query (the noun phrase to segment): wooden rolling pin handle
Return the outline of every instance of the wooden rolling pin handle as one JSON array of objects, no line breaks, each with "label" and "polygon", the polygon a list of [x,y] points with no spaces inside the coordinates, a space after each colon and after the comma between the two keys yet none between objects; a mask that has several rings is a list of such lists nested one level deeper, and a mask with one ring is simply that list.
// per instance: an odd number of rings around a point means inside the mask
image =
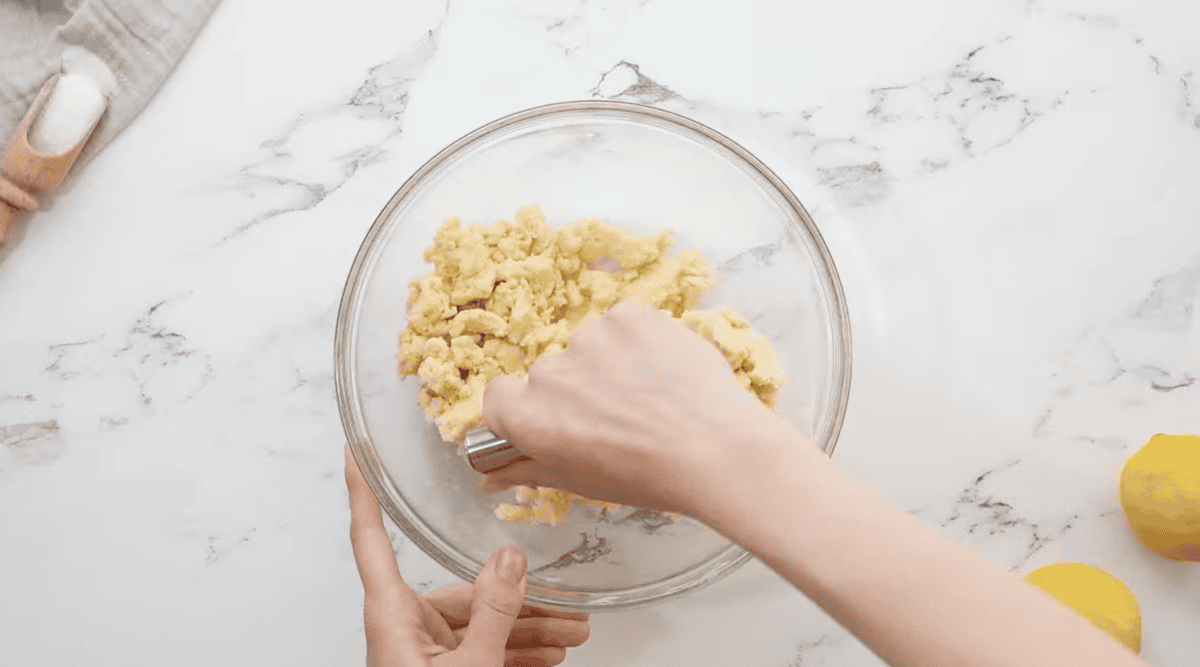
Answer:
[{"label": "wooden rolling pin handle", "polygon": [[60,77],[56,74],[41,89],[8,146],[0,163],[0,246],[4,243],[8,235],[9,228],[18,211],[29,211],[38,208],[39,199],[50,193],[60,185],[81,153],[93,130],[75,145],[60,153],[51,155],[39,152],[30,145],[28,138],[29,129]]}]

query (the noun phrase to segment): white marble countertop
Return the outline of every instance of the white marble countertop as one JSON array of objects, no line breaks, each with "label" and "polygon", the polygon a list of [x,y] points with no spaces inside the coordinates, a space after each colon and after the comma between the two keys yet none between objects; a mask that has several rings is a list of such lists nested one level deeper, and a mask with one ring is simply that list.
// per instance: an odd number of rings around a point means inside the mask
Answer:
[{"label": "white marble countertop", "polygon": [[[1200,653],[1200,564],[1165,561],[1142,548],[1118,507],[1116,479],[1124,460],[1156,431],[1200,432],[1200,4],[1183,0],[1018,0],[889,2],[700,4],[681,0],[598,2],[297,2],[225,0],[165,88],[137,120],[0,251],[0,655],[12,665],[321,665],[362,663],[361,593],[348,540],[341,428],[333,395],[331,338],[342,283],[368,225],[402,181],[437,149],[496,116],[568,98],[611,98],[649,103],[690,116],[739,140],[781,175],[813,213],[839,267],[852,314],[855,354],[851,406],[835,457],[899,504],[1018,572],[1060,559],[1093,562],[1127,582],[1144,607],[1145,658],[1156,667],[1191,667]],[[878,660],[794,590],[756,562],[709,589],[658,607],[594,618],[593,640],[569,656],[568,665],[874,665]],[[423,588],[451,581],[449,575],[397,535],[401,568]]]}]

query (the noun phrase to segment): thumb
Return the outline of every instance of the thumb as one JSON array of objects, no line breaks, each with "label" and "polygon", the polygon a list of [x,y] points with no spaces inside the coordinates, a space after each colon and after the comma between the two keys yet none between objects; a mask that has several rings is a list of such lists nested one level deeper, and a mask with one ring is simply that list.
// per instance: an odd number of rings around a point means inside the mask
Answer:
[{"label": "thumb", "polygon": [[458,650],[463,652],[471,665],[482,667],[502,667],[505,657],[505,648],[511,631],[523,605],[525,596],[527,560],[523,551],[517,547],[509,546],[497,550],[480,571],[475,584],[469,624]]}]

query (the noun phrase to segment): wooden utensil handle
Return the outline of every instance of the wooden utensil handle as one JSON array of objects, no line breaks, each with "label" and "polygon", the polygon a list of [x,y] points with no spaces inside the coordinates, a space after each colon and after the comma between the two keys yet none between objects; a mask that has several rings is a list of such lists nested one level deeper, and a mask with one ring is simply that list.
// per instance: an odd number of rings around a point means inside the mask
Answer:
[{"label": "wooden utensil handle", "polygon": [[33,210],[39,206],[39,200],[57,188],[62,182],[79,156],[95,128],[90,129],[86,136],[69,149],[57,154],[40,153],[29,144],[28,135],[30,127],[53,90],[60,76],[56,74],[41,89],[8,146],[0,163],[0,244],[4,243],[10,225],[17,212]]}]

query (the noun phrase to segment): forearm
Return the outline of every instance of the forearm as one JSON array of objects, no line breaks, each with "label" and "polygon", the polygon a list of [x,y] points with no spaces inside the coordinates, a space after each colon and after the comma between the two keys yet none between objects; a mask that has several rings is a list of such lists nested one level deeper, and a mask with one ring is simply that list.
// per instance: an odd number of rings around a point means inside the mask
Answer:
[{"label": "forearm", "polygon": [[791,437],[789,444],[764,448],[774,454],[750,460],[748,467],[729,477],[722,486],[723,502],[697,513],[699,518],[742,545],[799,588],[893,667],[945,667],[965,665],[993,667],[1060,667],[1068,665],[1095,667],[1145,667],[1145,663],[1089,622],[1022,580],[899,510],[841,470],[815,448],[795,444],[799,436],[776,434],[776,438]]}]

